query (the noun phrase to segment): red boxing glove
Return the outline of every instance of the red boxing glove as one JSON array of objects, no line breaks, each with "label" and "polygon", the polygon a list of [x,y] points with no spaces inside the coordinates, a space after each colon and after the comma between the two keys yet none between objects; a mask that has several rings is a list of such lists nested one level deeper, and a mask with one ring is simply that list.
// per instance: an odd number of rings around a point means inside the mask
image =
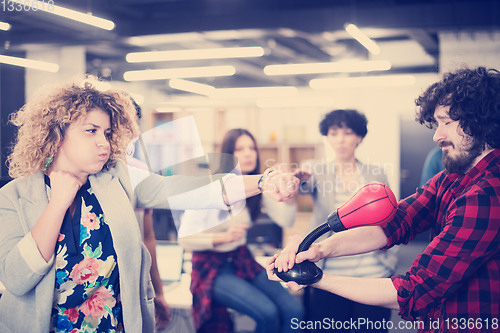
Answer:
[{"label": "red boxing glove", "polygon": [[364,226],[383,225],[394,218],[397,208],[397,202],[394,194],[386,184],[375,182],[367,184],[357,191],[349,200],[330,215],[327,222],[332,230],[336,232],[357,227]]}]

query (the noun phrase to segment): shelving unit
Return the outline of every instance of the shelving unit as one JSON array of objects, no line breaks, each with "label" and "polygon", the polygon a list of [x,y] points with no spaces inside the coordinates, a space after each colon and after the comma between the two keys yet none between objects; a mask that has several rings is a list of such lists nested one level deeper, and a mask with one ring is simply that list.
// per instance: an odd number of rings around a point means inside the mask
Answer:
[{"label": "shelving unit", "polygon": [[[261,172],[263,172],[266,168],[274,166],[280,168],[281,170],[288,171],[299,168],[304,161],[313,159],[316,160],[323,158],[324,154],[322,144],[294,143],[274,143],[270,144],[259,145],[259,150],[261,162]],[[312,211],[313,201],[310,196],[297,196],[298,210],[302,212],[308,212]]]}]

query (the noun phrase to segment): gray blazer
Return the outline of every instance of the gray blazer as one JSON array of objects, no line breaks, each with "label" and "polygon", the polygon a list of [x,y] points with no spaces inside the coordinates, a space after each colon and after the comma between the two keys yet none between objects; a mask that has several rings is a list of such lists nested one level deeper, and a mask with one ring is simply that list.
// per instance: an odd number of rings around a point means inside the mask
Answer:
[{"label": "gray blazer", "polygon": [[[120,271],[120,284],[125,332],[154,332],[153,290],[149,273],[151,261],[149,253],[142,243],[140,230],[134,212],[134,207],[141,206],[178,209],[187,208],[225,208],[218,188],[200,191],[191,190],[207,183],[205,179],[186,177],[162,177],[155,175],[149,176],[132,191],[129,179],[129,169],[122,163],[118,163],[116,167],[89,177],[92,189],[100,203],[111,231]],[[0,191],[0,281],[6,286],[6,291],[0,299],[0,332],[47,333],[50,328],[50,321],[55,284],[55,271],[54,258],[48,263],[42,258],[30,233],[49,203],[42,171],[30,176],[16,179],[4,186]],[[166,198],[170,195],[174,198],[175,207],[170,207]],[[183,198],[182,189],[190,190],[187,197]]]}]

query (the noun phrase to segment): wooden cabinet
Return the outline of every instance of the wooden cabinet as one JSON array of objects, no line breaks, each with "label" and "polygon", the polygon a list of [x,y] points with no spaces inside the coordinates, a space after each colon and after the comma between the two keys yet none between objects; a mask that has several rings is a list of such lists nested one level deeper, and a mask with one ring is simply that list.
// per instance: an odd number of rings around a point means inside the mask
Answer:
[{"label": "wooden cabinet", "polygon": [[[302,162],[309,160],[319,160],[324,157],[323,144],[293,143],[274,143],[268,144],[259,145],[259,149],[261,166],[261,173],[268,167],[276,167],[288,171],[300,168]],[[312,211],[313,203],[311,196],[307,195],[301,195],[296,198],[298,206],[298,210],[302,212],[308,212]]]}]

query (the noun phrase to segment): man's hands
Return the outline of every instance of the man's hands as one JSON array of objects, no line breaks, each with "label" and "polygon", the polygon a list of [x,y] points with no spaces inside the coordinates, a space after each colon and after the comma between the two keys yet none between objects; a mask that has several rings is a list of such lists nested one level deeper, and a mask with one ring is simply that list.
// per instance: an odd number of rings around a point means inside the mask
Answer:
[{"label": "man's hands", "polygon": [[[280,272],[285,272],[292,268],[296,263],[300,263],[306,260],[315,262],[325,257],[321,253],[321,244],[313,243],[310,248],[306,251],[301,252],[297,254],[298,248],[303,238],[302,236],[296,235],[290,238],[285,248],[279,254],[275,254],[267,263],[266,270],[269,279],[275,281],[282,281],[274,272],[275,267]],[[296,291],[300,290],[306,286],[297,284],[296,282],[291,281],[286,284],[291,290]]]}]

